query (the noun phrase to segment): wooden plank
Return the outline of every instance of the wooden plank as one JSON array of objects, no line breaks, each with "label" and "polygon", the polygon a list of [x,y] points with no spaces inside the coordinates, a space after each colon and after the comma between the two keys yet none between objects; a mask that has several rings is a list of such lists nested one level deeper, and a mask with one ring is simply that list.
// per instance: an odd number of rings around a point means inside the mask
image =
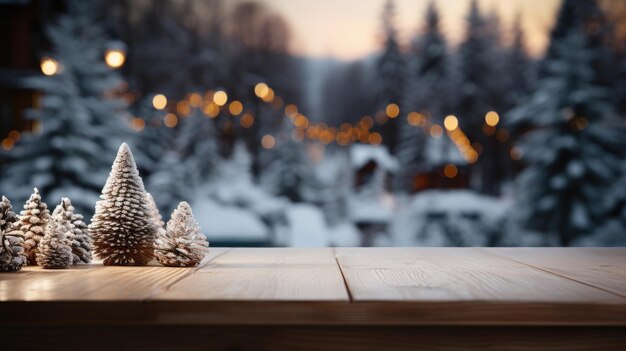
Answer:
[{"label": "wooden plank", "polygon": [[489,248],[484,250],[551,273],[605,290],[626,298],[626,248]]},{"label": "wooden plank", "polygon": [[166,291],[156,295],[154,299],[205,300],[251,300],[274,301],[348,301],[348,294],[342,276],[331,249],[311,249],[277,248],[249,249],[234,249],[219,257],[190,276],[183,279]]},{"label": "wooden plank", "polygon": [[356,301],[476,301],[550,303],[625,304],[626,300],[614,294],[548,273],[508,259],[503,258],[484,252],[479,249],[459,248],[390,248],[388,249],[337,249],[337,258],[342,270],[352,297]]},{"label": "wooden plank", "polygon": [[[43,269],[39,266],[28,266],[18,272],[6,273],[0,273],[0,301],[74,301],[97,300],[142,300],[147,298],[156,291],[166,288],[177,281],[193,272],[195,268],[180,268],[164,267],[153,261],[149,266],[142,267],[126,266],[105,266],[96,263],[88,265],[73,266],[68,269],[58,270],[49,270]],[[218,249],[212,248],[206,261],[224,252],[225,249]]]},{"label": "wooden plank", "polygon": [[626,350],[626,328],[595,328],[585,327],[569,328],[557,327],[547,328],[525,327],[405,327],[389,326],[364,327],[328,326],[233,326],[229,327],[183,326],[95,326],[73,325],[66,326],[38,328],[34,337],[32,327],[2,327],[2,346],[7,349],[23,349],[26,342],[28,349],[80,349],[88,345],[90,350],[250,350],[323,350],[327,351],[412,350],[448,351],[453,350],[504,350],[597,351]]}]

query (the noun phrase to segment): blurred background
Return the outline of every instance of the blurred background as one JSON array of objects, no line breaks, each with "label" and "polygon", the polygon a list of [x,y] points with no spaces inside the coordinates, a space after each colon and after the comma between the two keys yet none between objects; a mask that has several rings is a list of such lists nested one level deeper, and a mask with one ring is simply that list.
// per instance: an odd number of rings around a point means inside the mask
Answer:
[{"label": "blurred background", "polygon": [[0,0],[0,193],[6,194],[18,210],[36,185],[52,208],[65,195],[89,219],[121,141],[130,143],[147,190],[154,196],[166,220],[179,201],[187,200],[213,246],[626,246],[626,1],[614,0],[388,0],[288,0],[112,0],[108,1]]}]

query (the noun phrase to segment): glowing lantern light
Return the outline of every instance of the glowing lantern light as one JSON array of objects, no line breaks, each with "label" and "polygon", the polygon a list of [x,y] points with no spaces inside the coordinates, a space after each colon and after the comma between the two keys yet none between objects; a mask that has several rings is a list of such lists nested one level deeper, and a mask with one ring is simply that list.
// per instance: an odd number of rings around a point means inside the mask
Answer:
[{"label": "glowing lantern light", "polygon": [[228,99],[228,96],[226,92],[219,90],[221,91],[216,91],[213,96],[213,102],[218,106],[223,106],[227,103]]},{"label": "glowing lantern light", "polygon": [[263,98],[268,94],[269,90],[269,86],[265,83],[261,82],[261,83],[256,84],[254,89],[256,97]]},{"label": "glowing lantern light", "polygon": [[164,118],[164,123],[168,128],[172,128],[176,126],[178,122],[178,118],[175,114],[171,113],[168,113]]},{"label": "glowing lantern light", "polygon": [[295,118],[296,117],[298,113],[298,109],[296,105],[292,104],[290,104],[285,107],[285,113],[288,117],[293,118]]},{"label": "glowing lantern light", "polygon": [[377,132],[376,132],[369,134],[368,139],[369,143],[373,145],[377,145],[381,144],[382,140],[382,136]]},{"label": "glowing lantern light", "polygon": [[60,65],[57,61],[52,58],[48,57],[45,57],[41,59],[40,66],[42,73],[47,76],[51,76],[56,74],[60,72]]},{"label": "glowing lantern light", "polygon": [[162,94],[157,94],[152,98],[153,107],[158,110],[161,110],[165,108],[167,104],[167,98]]},{"label": "glowing lantern light", "polygon": [[271,149],[275,146],[276,142],[274,137],[270,135],[264,135],[261,141],[263,148],[267,149]]},{"label": "glowing lantern light", "polygon": [[444,174],[447,178],[451,179],[457,176],[458,172],[458,171],[457,167],[453,164],[447,164],[444,168]]},{"label": "glowing lantern light", "polygon": [[458,118],[452,115],[448,115],[444,120],[444,125],[447,130],[450,131],[456,130],[458,127]]},{"label": "glowing lantern light", "polygon": [[106,51],[105,56],[105,63],[111,68],[112,68],[116,69],[122,67],[125,62],[126,58],[125,53],[123,50],[119,49],[111,49]]},{"label": "glowing lantern light", "polygon": [[241,117],[240,122],[241,126],[244,128],[248,128],[252,126],[254,122],[254,118],[251,114],[247,113],[246,113]]},{"label": "glowing lantern light", "polygon": [[141,132],[145,127],[145,122],[143,119],[134,117],[131,121],[131,127],[137,132]]},{"label": "glowing lantern light", "polygon": [[14,141],[13,140],[9,138],[6,138],[2,140],[2,147],[5,151],[9,151],[9,150],[13,149],[14,145]]},{"label": "glowing lantern light", "polygon": [[395,118],[399,115],[400,111],[399,107],[397,104],[393,103],[389,104],[388,104],[385,111],[386,111],[386,115],[390,118]]},{"label": "glowing lantern light", "polygon": [[493,111],[491,111],[487,113],[485,117],[485,122],[488,126],[493,127],[495,127],[499,122],[500,118],[497,112]]},{"label": "glowing lantern light", "polygon": [[188,100],[190,105],[195,108],[199,108],[202,104],[202,96],[198,93],[196,92],[189,95]]},{"label": "glowing lantern light", "polygon": [[229,104],[229,111],[232,115],[236,116],[242,113],[243,109],[243,104],[240,102],[236,100]]}]

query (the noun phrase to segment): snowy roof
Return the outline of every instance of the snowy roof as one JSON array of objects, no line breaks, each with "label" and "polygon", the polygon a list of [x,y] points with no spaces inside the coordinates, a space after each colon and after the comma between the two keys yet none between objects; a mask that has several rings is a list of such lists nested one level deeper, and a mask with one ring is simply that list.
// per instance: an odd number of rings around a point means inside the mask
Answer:
[{"label": "snowy roof", "polygon": [[260,220],[258,216],[251,211],[235,207],[222,205],[217,203],[210,199],[196,200],[192,207],[196,218],[203,232],[207,237],[209,241],[213,240],[244,241],[265,241],[269,240],[269,231],[265,224]]},{"label": "snowy roof", "polygon": [[377,145],[354,144],[350,148],[350,158],[352,166],[356,169],[359,169],[369,162],[374,161],[389,171],[393,171],[397,169],[398,163],[396,159],[389,152],[385,146]]},{"label": "snowy roof", "polygon": [[437,166],[450,163],[455,164],[467,164],[460,152],[450,139],[446,135],[439,138],[427,138],[426,158],[428,165]]}]

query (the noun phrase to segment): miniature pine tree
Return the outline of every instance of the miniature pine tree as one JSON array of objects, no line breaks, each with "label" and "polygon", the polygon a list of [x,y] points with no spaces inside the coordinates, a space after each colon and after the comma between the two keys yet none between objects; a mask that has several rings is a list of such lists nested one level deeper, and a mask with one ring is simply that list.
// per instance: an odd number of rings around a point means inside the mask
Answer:
[{"label": "miniature pine tree", "polygon": [[34,191],[24,206],[24,210],[20,213],[19,222],[19,228],[24,236],[24,242],[23,244],[29,265],[36,265],[36,254],[38,251],[38,246],[45,233],[46,226],[50,219],[50,214],[46,204],[42,199],[38,189],[34,187]]},{"label": "miniature pine tree", "polygon": [[164,228],[165,224],[153,197],[150,193],[147,193],[146,195],[151,219],[154,224],[159,228]]},{"label": "miniature pine tree", "polygon": [[162,264],[168,266],[182,266],[186,267],[198,265],[204,258],[208,252],[208,242],[205,236],[200,232],[200,228],[197,223],[193,215],[192,210],[187,202],[181,202],[178,207],[173,213],[170,220],[167,224],[167,232],[160,232],[155,243],[155,254],[158,261]]},{"label": "miniature pine tree", "polygon": [[75,213],[75,209],[72,204],[69,198],[62,198],[61,203],[57,206],[53,212],[53,216],[61,216],[65,219],[70,222],[72,226],[71,230],[72,234],[71,238],[72,260],[72,264],[90,263],[92,257],[91,252],[91,240],[89,236],[87,225],[83,222],[83,215]]},{"label": "miniature pine tree", "polygon": [[120,147],[108,179],[102,191],[101,200],[97,202],[94,216],[89,227],[95,254],[104,260],[104,265],[146,265],[154,256],[154,240],[157,229],[152,221],[145,189],[135,163],[134,158],[128,145],[124,142]]},{"label": "miniature pine tree", "polygon": [[61,269],[68,268],[72,263],[73,258],[71,244],[73,235],[72,232],[73,226],[68,218],[55,210],[56,214],[53,214],[52,219],[49,223],[44,236],[39,245],[37,256],[37,263],[47,269]]},{"label": "miniature pine tree", "polygon": [[22,266],[26,265],[27,260],[22,246],[23,244],[23,234],[14,227],[17,221],[17,216],[12,210],[12,206],[9,200],[3,196],[0,202],[0,271],[19,271]]}]

